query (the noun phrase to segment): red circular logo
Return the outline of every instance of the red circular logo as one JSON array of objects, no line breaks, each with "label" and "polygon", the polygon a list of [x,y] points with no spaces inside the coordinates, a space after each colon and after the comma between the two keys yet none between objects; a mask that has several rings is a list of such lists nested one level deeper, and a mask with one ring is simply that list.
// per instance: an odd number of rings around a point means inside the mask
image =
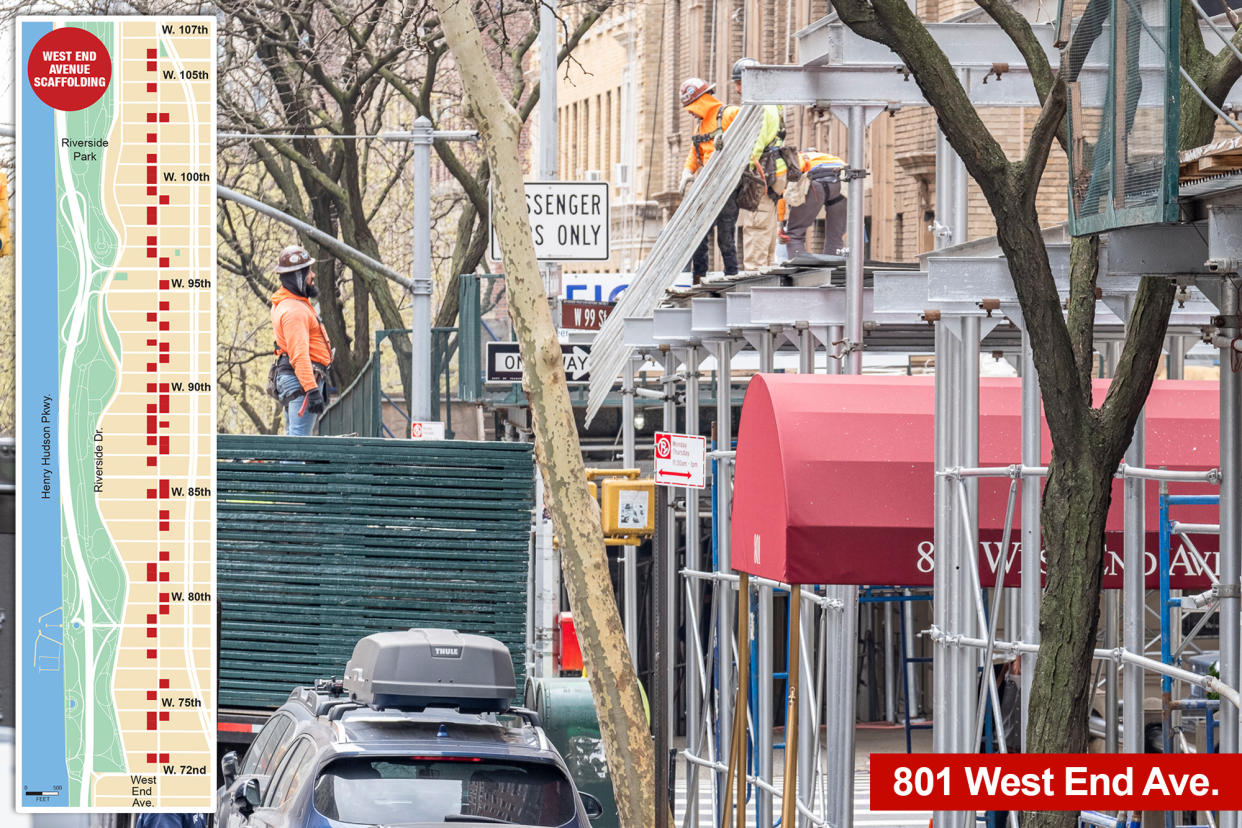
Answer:
[{"label": "red circular logo", "polygon": [[658,439],[655,446],[655,452],[657,457],[663,459],[667,459],[671,457],[671,442],[668,436],[661,435]]},{"label": "red circular logo", "polygon": [[49,106],[62,111],[77,111],[92,105],[101,98],[110,83],[112,66],[110,56],[101,40],[89,31],[74,27],[60,27],[52,30],[37,42],[31,52],[27,67],[28,81],[37,97]]}]

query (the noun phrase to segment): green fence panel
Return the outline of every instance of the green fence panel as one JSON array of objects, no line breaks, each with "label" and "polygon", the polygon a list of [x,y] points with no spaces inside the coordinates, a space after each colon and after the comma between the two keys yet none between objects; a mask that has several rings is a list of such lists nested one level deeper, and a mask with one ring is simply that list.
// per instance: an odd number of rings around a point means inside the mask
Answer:
[{"label": "green fence panel", "polygon": [[511,650],[520,683],[524,674],[530,510],[533,506],[533,456],[530,444],[456,441],[422,442],[332,437],[266,437],[219,435],[217,442],[217,565],[220,618],[219,662],[220,704],[224,707],[274,707],[283,703],[292,687],[342,673],[357,640],[374,632],[417,627],[445,627],[497,638]]}]

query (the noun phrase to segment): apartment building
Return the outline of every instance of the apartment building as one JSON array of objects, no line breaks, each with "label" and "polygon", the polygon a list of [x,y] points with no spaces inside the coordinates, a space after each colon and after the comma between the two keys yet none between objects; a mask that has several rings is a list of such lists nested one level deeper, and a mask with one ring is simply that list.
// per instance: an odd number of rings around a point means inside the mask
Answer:
[{"label": "apartment building", "polygon": [[[578,46],[571,63],[560,71],[557,93],[560,176],[563,180],[605,179],[612,184],[612,260],[575,270],[617,271],[635,268],[678,203],[677,183],[696,125],[678,102],[678,88],[683,79],[695,75],[716,83],[716,95],[730,104],[739,102],[728,77],[734,60],[749,55],[766,64],[798,64],[796,32],[830,13],[826,0],[627,0],[609,8]],[[928,108],[908,108],[879,116],[868,128],[864,166],[869,259],[877,261],[907,262],[934,246],[935,158],[936,117]],[[846,129],[828,111],[792,106],[786,110],[787,140],[802,148],[816,148],[848,159]],[[985,109],[981,116],[1010,156],[1019,158],[1038,113],[1033,109]],[[1063,153],[1054,151],[1037,201],[1043,223],[1050,225],[1066,220],[1068,171]],[[988,21],[972,0],[918,0],[918,14],[928,22],[953,20]],[[996,228],[986,203],[972,181],[969,202],[969,234],[972,239],[994,234]],[[1057,4],[1028,0],[1017,7],[1033,21],[1045,22],[1055,16]],[[819,250],[819,234],[814,234],[810,249]]]}]

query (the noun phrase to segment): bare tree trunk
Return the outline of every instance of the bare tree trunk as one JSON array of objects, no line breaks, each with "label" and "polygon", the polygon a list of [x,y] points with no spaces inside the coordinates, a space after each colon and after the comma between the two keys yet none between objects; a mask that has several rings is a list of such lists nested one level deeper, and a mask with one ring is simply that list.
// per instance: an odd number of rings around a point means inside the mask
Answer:
[{"label": "bare tree trunk", "polygon": [[480,131],[493,175],[493,194],[497,208],[492,219],[503,254],[511,315],[525,368],[525,384],[533,418],[537,456],[548,494],[551,514],[561,543],[563,573],[593,693],[623,828],[647,828],[654,824],[655,806],[653,746],[636,676],[613,595],[597,505],[589,493],[559,346],[535,257],[525,201],[523,176],[519,161],[521,119],[500,90],[483,49],[477,25],[468,6],[458,0],[434,0],[446,40],[455,57],[467,96],[469,115]]}]

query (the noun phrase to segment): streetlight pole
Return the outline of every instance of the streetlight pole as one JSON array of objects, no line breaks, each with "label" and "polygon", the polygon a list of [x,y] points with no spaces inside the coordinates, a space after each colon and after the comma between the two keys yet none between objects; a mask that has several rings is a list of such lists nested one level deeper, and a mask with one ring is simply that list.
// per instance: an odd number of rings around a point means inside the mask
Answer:
[{"label": "streetlight pole", "polygon": [[411,421],[426,421],[430,419],[431,349],[431,301],[432,291],[430,162],[434,133],[431,121],[423,115],[414,121],[411,140],[414,148],[414,189],[412,286],[411,291],[412,322],[411,347],[411,374],[409,408]]}]

